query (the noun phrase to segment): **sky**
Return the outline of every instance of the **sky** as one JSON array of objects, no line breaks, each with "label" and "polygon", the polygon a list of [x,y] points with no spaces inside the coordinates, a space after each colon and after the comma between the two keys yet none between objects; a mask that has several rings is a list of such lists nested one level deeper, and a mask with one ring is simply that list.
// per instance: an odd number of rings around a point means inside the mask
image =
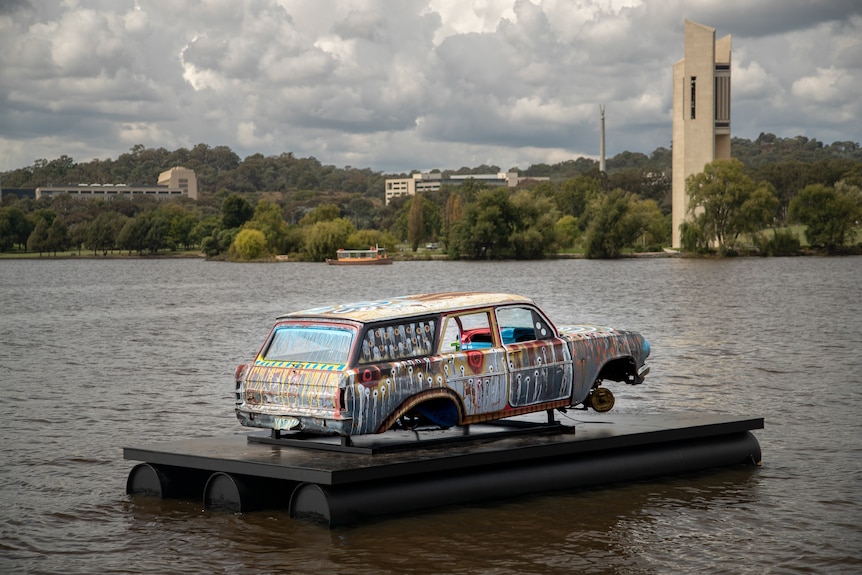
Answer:
[{"label": "sky", "polygon": [[78,162],[116,158],[136,145],[171,150],[203,144],[229,147],[242,159],[253,154],[313,157],[324,164],[393,173],[494,165],[504,170],[599,156],[600,106],[605,105],[607,158],[624,151],[646,153],[671,145],[672,65],[682,57],[685,19],[716,28],[716,38],[732,35],[732,136],[755,140],[761,132],[784,137],[804,136],[825,142],[862,141],[862,0],[19,0],[0,0],[0,172],[68,155]]}]

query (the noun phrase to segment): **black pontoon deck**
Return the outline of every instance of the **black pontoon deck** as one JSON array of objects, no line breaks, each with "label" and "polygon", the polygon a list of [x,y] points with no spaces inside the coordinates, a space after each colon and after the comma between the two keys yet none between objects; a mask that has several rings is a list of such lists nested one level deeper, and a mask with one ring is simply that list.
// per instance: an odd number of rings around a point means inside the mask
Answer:
[{"label": "black pontoon deck", "polygon": [[126,493],[173,497],[203,498],[204,508],[240,512],[285,506],[293,517],[334,527],[389,515],[418,511],[435,507],[622,482],[728,466],[761,463],[760,445],[750,430],[763,428],[765,420],[698,413],[642,415],[580,414],[569,411],[572,418],[564,423],[532,417],[437,431],[396,432],[356,437],[346,443],[339,438],[290,436],[278,438],[264,432],[185,440],[124,448],[124,459],[142,462],[130,470]]}]

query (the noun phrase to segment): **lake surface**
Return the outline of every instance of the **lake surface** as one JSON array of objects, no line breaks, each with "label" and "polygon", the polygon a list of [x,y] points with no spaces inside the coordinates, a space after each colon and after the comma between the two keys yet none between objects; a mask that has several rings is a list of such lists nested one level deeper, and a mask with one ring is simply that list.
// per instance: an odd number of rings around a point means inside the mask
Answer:
[{"label": "lake surface", "polygon": [[[862,257],[712,260],[686,259],[569,260],[495,263],[400,262],[384,267],[337,267],[318,264],[234,264],[189,260],[82,260],[0,261],[0,573],[27,573],[509,573],[860,573],[862,562]],[[422,292],[462,290],[509,291],[533,297],[557,323],[600,323],[641,330],[652,343],[651,373],[641,387],[609,383],[617,398],[615,411],[630,414],[694,411],[766,418],[766,429],[754,431],[763,451],[763,466],[719,470],[679,477],[441,509],[333,531],[290,519],[286,513],[270,511],[236,515],[202,510],[202,503],[126,496],[125,480],[135,462],[122,459],[123,446],[243,432],[233,414],[233,369],[254,355],[278,313],[326,304]]]}]

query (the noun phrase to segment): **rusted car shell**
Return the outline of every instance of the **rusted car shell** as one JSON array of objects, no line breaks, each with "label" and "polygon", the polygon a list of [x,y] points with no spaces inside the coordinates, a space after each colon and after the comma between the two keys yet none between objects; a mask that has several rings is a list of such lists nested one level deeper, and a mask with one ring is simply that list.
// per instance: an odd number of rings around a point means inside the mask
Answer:
[{"label": "rusted car shell", "polygon": [[[344,436],[384,432],[406,415],[420,411],[442,426],[461,425],[583,404],[602,378],[641,384],[647,370],[645,362],[650,346],[639,333],[606,327],[581,325],[556,328],[530,298],[509,294],[462,292],[408,296],[310,309],[280,315],[254,361],[236,369],[236,415],[243,425],[285,431],[301,431]],[[349,333],[352,345],[341,361],[333,362],[318,351],[314,357],[323,361],[289,361],[268,359],[268,349],[279,331],[300,326],[344,339]],[[525,341],[508,340],[497,319],[503,309],[529,312],[536,319],[533,338]],[[469,330],[469,336],[489,341],[463,342],[464,330],[454,348],[443,348],[445,323],[463,317],[487,315],[490,328]]]}]

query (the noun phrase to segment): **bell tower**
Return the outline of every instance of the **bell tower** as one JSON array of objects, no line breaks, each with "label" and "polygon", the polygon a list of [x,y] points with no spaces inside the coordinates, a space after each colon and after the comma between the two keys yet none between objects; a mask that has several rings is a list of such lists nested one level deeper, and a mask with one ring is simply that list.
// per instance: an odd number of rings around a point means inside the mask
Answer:
[{"label": "bell tower", "polygon": [[730,77],[731,35],[726,36],[716,41],[714,28],[686,20],[684,31],[684,57],[673,65],[673,69],[672,210],[672,247],[681,248],[680,226],[688,217],[688,198],[685,188],[685,181],[689,176],[702,172],[705,165],[717,159],[730,159]]}]

